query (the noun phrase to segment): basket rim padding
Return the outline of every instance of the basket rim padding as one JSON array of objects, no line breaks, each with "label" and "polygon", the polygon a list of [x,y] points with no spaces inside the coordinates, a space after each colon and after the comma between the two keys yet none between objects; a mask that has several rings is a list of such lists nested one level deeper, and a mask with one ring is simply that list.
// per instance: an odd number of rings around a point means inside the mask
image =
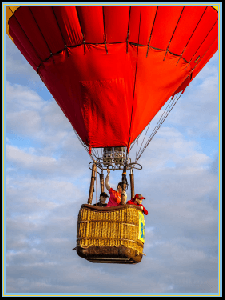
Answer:
[{"label": "basket rim padding", "polygon": [[120,210],[124,209],[128,207],[131,207],[136,209],[142,212],[141,207],[134,205],[128,205],[128,204],[116,206],[107,207],[103,207],[95,206],[87,204],[83,204],[82,203],[81,208],[87,208],[98,211],[109,211]]}]

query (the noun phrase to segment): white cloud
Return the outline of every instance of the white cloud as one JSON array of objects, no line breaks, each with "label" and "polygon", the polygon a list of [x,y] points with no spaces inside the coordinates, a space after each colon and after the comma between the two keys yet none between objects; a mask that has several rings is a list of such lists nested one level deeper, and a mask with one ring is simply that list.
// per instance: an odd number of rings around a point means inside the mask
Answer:
[{"label": "white cloud", "polygon": [[196,79],[204,79],[209,77],[218,75],[218,71],[219,55],[219,51],[217,51],[210,60],[198,74],[196,77]]},{"label": "white cloud", "polygon": [[43,112],[43,120],[49,128],[54,128],[56,132],[56,130],[70,130],[72,126],[69,122],[67,118],[65,116],[63,112],[59,106],[55,101],[53,101],[47,104],[43,109],[42,114]]},{"label": "white cloud", "polygon": [[6,87],[6,128],[7,132],[10,132],[18,135],[33,136],[37,135],[41,131],[42,127],[41,112],[42,108],[46,105],[42,98],[36,93],[30,89],[26,87],[18,85],[13,85],[7,82]]},{"label": "white cloud", "polygon": [[16,112],[7,114],[6,120],[7,124],[7,131],[16,134],[26,135],[31,136],[38,133],[41,129],[42,125],[41,120],[39,113],[32,111],[27,110],[27,111]]},{"label": "white cloud", "polygon": [[44,100],[34,91],[27,87],[16,84],[12,84],[7,81],[6,84],[6,109],[7,113],[10,112],[10,113],[15,112],[27,110],[38,110],[42,109],[45,104]]},{"label": "white cloud", "polygon": [[166,120],[167,124],[177,125],[175,126],[181,125],[184,129],[187,128],[186,131],[189,135],[194,136],[212,136],[217,137],[218,133],[218,106],[219,102],[218,93],[218,74],[217,59],[215,56],[214,60],[210,61],[190,84],[186,89],[185,93],[182,95]]},{"label": "white cloud", "polygon": [[45,101],[35,92],[29,88],[19,85],[14,85],[7,82],[7,91],[6,128],[7,132],[14,134],[14,139],[18,140],[22,140],[25,138],[30,138],[31,140],[41,142],[43,151],[48,155],[52,155],[54,151],[58,151],[59,150],[72,153],[76,150],[84,151],[83,147],[77,138],[75,133],[72,128],[72,126],[55,101]]},{"label": "white cloud", "polygon": [[[49,151],[46,146],[42,149],[36,149],[32,147],[28,148],[19,148],[15,146],[10,145],[6,145],[6,158],[8,165],[7,172],[10,172],[10,174],[15,174],[15,170],[20,173],[21,171],[26,172],[32,176],[47,177],[51,174],[52,178],[60,178],[66,177],[73,180],[77,180],[83,176],[84,176],[87,171],[87,166],[84,164],[87,163],[86,157],[82,154],[84,150],[75,152],[73,148],[65,151],[61,150],[59,157],[53,157],[55,152],[51,149],[49,157],[42,154]],[[53,149],[57,148],[56,144]]]},{"label": "white cloud", "polygon": [[142,164],[145,170],[152,170],[160,172],[164,169],[166,169],[169,167],[168,163],[172,164],[177,172],[181,167],[183,172],[188,172],[193,173],[204,168],[212,161],[201,149],[196,141],[188,139],[183,135],[178,130],[173,127],[161,127],[159,131],[143,154],[138,162]]},{"label": "white cloud", "polygon": [[49,157],[39,156],[32,154],[27,153],[22,150],[18,149],[18,148],[13,146],[7,145],[6,148],[6,156],[7,160],[22,166],[25,168],[27,168],[44,169],[51,168],[56,166],[56,159]]},{"label": "white cloud", "polygon": [[6,55],[6,71],[7,79],[9,75],[10,76],[17,77],[17,76],[21,78],[22,77],[27,78],[28,82],[30,80],[41,83],[41,80],[39,76],[25,59],[21,53],[15,45],[7,35],[6,37],[6,44],[7,48]]}]

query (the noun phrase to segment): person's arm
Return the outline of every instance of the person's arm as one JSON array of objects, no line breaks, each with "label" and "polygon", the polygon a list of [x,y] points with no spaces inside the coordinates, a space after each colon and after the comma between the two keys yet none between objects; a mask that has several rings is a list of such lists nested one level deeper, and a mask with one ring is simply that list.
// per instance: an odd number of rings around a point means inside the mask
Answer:
[{"label": "person's arm", "polygon": [[109,174],[110,172],[107,168],[107,173],[108,173],[105,179],[105,186],[108,191],[109,191],[111,187],[110,188],[109,181]]},{"label": "person's arm", "polygon": [[142,208],[143,206],[143,211],[145,215],[148,215],[148,209],[147,211],[143,205]]}]

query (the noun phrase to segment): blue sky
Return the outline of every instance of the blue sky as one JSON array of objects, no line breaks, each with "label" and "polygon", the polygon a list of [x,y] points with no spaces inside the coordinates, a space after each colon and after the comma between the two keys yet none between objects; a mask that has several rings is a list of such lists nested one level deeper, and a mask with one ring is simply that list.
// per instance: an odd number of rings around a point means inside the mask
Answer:
[{"label": "blue sky", "polygon": [[[73,249],[76,245],[76,220],[81,204],[87,202],[91,172],[88,168],[90,159],[78,140],[70,124],[43,83],[9,38],[6,37],[6,166],[5,174],[6,182],[6,293],[29,293],[109,294],[134,294],[217,293],[218,289],[218,59],[218,51],[186,90],[138,162],[143,166],[143,171],[134,171],[135,183],[135,193],[142,193],[146,198],[144,204],[150,213],[146,218],[146,239],[142,263],[135,265],[93,264],[77,256]],[[122,175],[111,171],[110,183],[114,188]]]}]

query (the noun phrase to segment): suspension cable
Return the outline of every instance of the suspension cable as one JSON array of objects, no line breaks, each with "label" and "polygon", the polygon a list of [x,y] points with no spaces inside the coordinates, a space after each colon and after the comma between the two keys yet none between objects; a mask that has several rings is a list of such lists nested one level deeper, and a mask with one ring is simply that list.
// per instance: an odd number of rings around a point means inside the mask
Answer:
[{"label": "suspension cable", "polygon": [[[164,122],[173,108],[180,98],[182,94],[182,92],[179,93],[181,94],[177,94],[176,97],[171,98],[168,103],[168,104],[160,118],[157,123],[155,127],[149,137],[143,148],[141,148],[145,139],[142,141],[141,146],[138,152],[136,152],[136,158],[135,162],[137,162],[140,158],[143,153],[153,138],[158,131],[161,126]],[[145,133],[145,136],[149,128],[150,122]],[[133,143],[132,147],[134,145]]]},{"label": "suspension cable", "polygon": [[[130,150],[134,147],[135,143],[138,145],[138,140],[143,132],[145,130],[143,130],[132,143],[130,149]],[[173,99],[172,97],[168,100],[167,105],[167,106],[164,111],[161,117],[165,114],[165,110],[167,110],[167,109],[170,105],[172,101],[173,103]],[[147,130],[146,128],[145,135],[146,135],[150,127],[151,123],[150,121],[148,125],[147,126]],[[144,139],[141,144],[141,147],[142,145],[144,141]]]},{"label": "suspension cable", "polygon": [[[148,124],[144,134],[144,138],[141,143],[140,148],[136,153],[136,158],[135,162],[137,162],[155,135],[158,131],[161,126],[164,122],[167,117],[180,98],[183,92],[179,92],[181,93],[175,95],[175,96],[170,98],[167,103],[167,105],[165,109],[157,123],[155,127],[152,131],[148,139],[143,148],[142,147],[143,144],[147,136],[147,133],[150,127],[151,123],[150,121],[149,124]],[[74,131],[77,137],[81,144],[85,149],[93,161],[100,159],[98,150],[94,149],[93,148],[91,153],[89,153],[89,148],[82,140],[75,129],[74,130]],[[130,151],[134,146],[136,143],[138,146],[138,141],[144,130],[143,130],[132,143],[130,147]],[[97,188],[97,179],[96,181],[96,190]],[[97,191],[96,193],[96,200],[97,198]]]}]

